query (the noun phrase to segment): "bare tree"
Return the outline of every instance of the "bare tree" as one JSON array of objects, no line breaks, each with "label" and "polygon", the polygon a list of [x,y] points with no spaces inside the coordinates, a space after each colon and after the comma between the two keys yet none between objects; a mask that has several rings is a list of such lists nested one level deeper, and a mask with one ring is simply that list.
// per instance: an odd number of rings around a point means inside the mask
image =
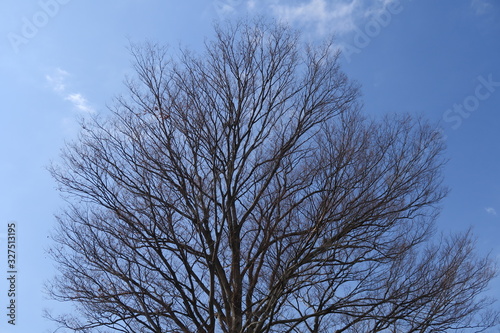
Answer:
[{"label": "bare tree", "polygon": [[452,330],[481,330],[495,325],[498,317],[482,294],[495,273],[491,260],[476,255],[470,232],[430,242],[440,202],[448,190],[442,186],[443,142],[429,124],[418,118],[393,115],[374,121],[362,116],[357,100],[358,90],[339,69],[339,56],[331,42],[320,45],[301,44],[298,34],[283,26],[263,22],[241,23],[216,28],[214,40],[206,43],[206,51],[201,57],[185,50],[174,60],[163,47],[150,44],[132,47],[137,78],[127,81],[130,95],[118,99],[110,117],[85,121],[78,141],[65,147],[61,163],[50,168],[68,201],[68,207],[60,216],[53,255],[61,272],[48,289],[54,299],[75,303],[79,316],[64,315],[51,317],[65,327],[82,332],[273,332],[442,332]]}]

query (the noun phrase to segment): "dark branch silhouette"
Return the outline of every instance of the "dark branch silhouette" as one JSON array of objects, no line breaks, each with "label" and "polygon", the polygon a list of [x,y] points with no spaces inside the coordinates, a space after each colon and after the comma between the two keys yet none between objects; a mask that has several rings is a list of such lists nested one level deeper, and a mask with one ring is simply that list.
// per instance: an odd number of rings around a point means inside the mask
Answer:
[{"label": "dark branch silhouette", "polygon": [[62,162],[50,169],[68,201],[68,207],[60,216],[52,252],[61,272],[48,288],[53,298],[75,304],[79,316],[63,315],[51,317],[64,327],[83,332],[228,332],[441,332],[455,330],[479,331],[496,325],[498,313],[488,311],[491,301],[480,296],[495,273],[491,260],[475,255],[471,233],[440,238],[432,237],[439,205],[448,190],[442,185],[443,142],[432,126],[420,118],[392,115],[374,121],[361,115],[357,89],[339,69],[339,54],[332,43],[309,45],[301,43],[298,34],[286,27],[263,22],[241,23],[216,28],[215,39],[206,43],[205,53],[200,56],[184,50],[177,59],[169,57],[167,48],[150,44],[132,47],[137,78],[127,81],[129,95],[119,98],[109,117],[85,121],[78,141],[65,147]]}]

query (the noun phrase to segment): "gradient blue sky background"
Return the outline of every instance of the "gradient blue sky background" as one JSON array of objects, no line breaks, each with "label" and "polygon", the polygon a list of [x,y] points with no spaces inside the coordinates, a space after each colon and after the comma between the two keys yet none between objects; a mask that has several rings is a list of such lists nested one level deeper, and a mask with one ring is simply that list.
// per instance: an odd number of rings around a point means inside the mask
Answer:
[{"label": "gradient blue sky background", "polygon": [[[127,50],[130,41],[140,42],[147,39],[168,44],[175,50],[180,43],[201,50],[204,38],[210,34],[214,21],[244,16],[265,15],[285,20],[304,32],[304,38],[316,40],[335,32],[339,46],[345,50],[343,58],[345,72],[363,86],[366,113],[411,112],[440,122],[447,137],[449,163],[446,168],[446,181],[452,191],[444,203],[438,226],[443,232],[464,231],[471,225],[478,238],[478,249],[500,259],[500,67],[500,2],[496,0],[300,0],[219,0],[199,1],[121,0],[112,1],[78,0],[1,0],[0,8],[0,332],[53,332],[55,325],[42,317],[43,308],[61,309],[61,305],[44,299],[43,283],[54,274],[53,265],[44,251],[51,243],[49,233],[54,224],[53,216],[64,204],[55,190],[55,184],[45,169],[52,159],[56,161],[63,143],[74,138],[78,130],[77,119],[95,113],[103,113],[116,95],[124,91],[123,80],[126,74],[132,74],[130,56]],[[6,236],[7,224],[15,220],[18,230],[18,302],[16,327],[7,324]],[[500,298],[500,280],[496,279],[488,293]]]}]

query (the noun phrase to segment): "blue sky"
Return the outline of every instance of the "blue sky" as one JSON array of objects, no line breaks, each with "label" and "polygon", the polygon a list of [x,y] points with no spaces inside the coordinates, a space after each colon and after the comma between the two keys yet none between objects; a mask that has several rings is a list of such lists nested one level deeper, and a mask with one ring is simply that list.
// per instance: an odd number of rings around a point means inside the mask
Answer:
[{"label": "blue sky", "polygon": [[[49,233],[54,224],[53,215],[64,205],[46,168],[50,161],[56,160],[63,143],[74,138],[78,130],[77,118],[106,111],[106,104],[111,104],[114,97],[125,91],[123,84],[124,76],[131,73],[131,58],[127,50],[129,40],[139,42],[147,39],[171,45],[174,52],[180,43],[199,50],[214,21],[256,15],[270,16],[284,20],[303,31],[304,38],[315,40],[335,33],[339,46],[344,49],[344,70],[362,85],[366,113],[405,112],[420,114],[440,122],[446,136],[450,161],[446,168],[446,182],[452,190],[445,202],[437,225],[445,232],[466,230],[471,225],[477,237],[478,249],[500,259],[500,88],[500,3],[496,0],[295,0],[247,0],[173,1],[146,0],[95,1],[67,0],[3,0],[0,4],[0,189],[0,254],[0,332],[50,332],[54,325],[41,317],[43,308],[59,309],[62,305],[46,300],[42,291],[44,282],[54,274],[52,262],[46,257],[45,250],[51,244]],[[16,326],[7,325],[6,240],[7,224],[16,221],[18,242],[17,309]],[[500,298],[500,279],[491,285],[490,294]]]}]

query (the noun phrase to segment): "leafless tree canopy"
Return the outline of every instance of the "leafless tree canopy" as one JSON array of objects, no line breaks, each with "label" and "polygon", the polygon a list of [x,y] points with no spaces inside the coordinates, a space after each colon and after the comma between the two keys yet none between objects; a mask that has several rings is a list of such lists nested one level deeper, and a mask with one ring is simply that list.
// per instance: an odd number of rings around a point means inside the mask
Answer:
[{"label": "leafless tree canopy", "polygon": [[440,202],[447,190],[442,186],[443,144],[434,128],[421,119],[394,115],[377,120],[368,120],[359,112],[358,90],[339,69],[339,55],[332,44],[310,45],[301,43],[297,34],[286,27],[265,22],[239,23],[219,28],[201,56],[185,51],[173,59],[163,47],[150,44],[132,47],[137,78],[126,82],[130,94],[118,99],[110,117],[85,121],[78,141],[65,147],[62,162],[50,169],[68,201],[68,207],[60,216],[53,255],[61,272],[48,288],[53,298],[75,304],[78,315],[53,316],[62,326],[84,332],[405,332],[478,331],[496,324],[497,313],[488,312],[490,301],[480,296],[495,273],[490,259],[476,256],[470,233],[429,241]]}]

